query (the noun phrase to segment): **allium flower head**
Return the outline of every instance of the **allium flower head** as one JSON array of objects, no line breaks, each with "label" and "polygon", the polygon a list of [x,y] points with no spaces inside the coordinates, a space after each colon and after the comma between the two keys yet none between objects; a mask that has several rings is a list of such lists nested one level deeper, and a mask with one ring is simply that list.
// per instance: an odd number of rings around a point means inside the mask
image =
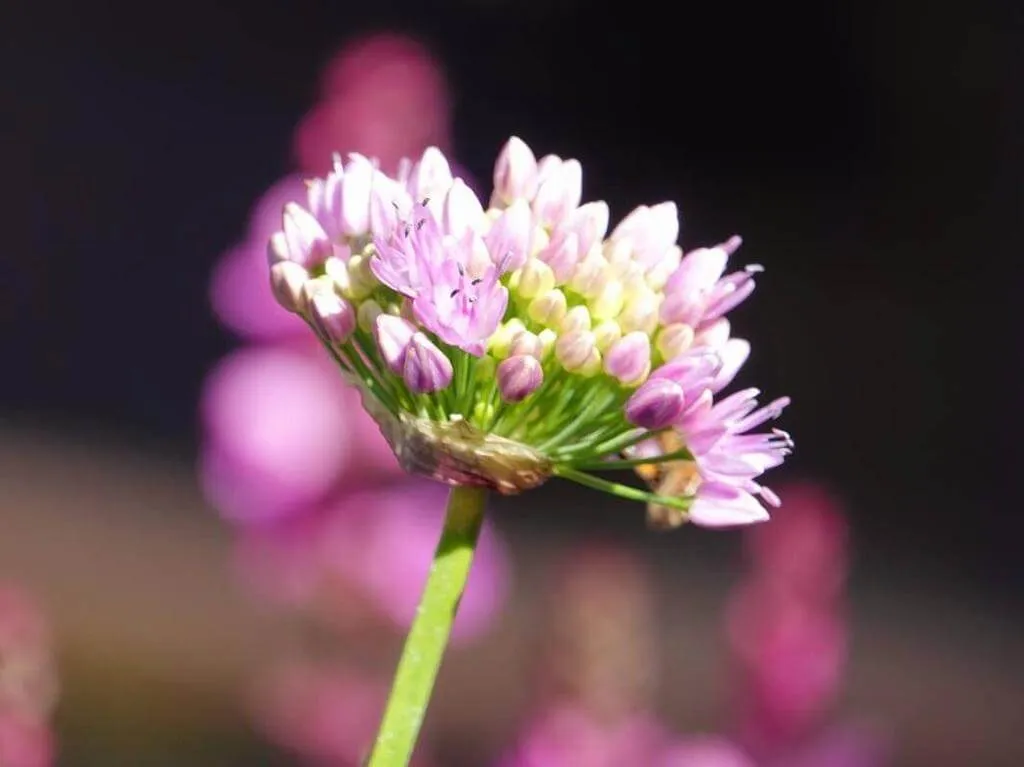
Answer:
[{"label": "allium flower head", "polygon": [[[677,244],[680,218],[673,202],[638,207],[609,233],[609,207],[603,202],[582,203],[582,169],[578,161],[551,155],[539,158],[515,136],[502,149],[494,169],[494,189],[487,208],[434,147],[390,177],[364,156],[336,157],[328,177],[309,181],[306,205],[286,205],[281,229],[270,240],[271,284],[281,305],[305,319],[362,397],[405,469],[451,484],[485,486],[506,494],[524,491],[556,475],[649,504],[649,519],[660,526],[674,526],[688,519],[709,526],[743,524],[768,518],[761,501],[776,506],[778,498],[758,482],[762,472],[782,462],[793,444],[783,431],[754,431],[785,408],[785,398],[758,409],[755,390],[748,389],[716,401],[751,352],[748,342],[731,338],[727,313],[751,293],[759,266],[727,270],[740,238],[685,254]],[[604,479],[591,472],[635,467],[652,487],[646,491]]]}]

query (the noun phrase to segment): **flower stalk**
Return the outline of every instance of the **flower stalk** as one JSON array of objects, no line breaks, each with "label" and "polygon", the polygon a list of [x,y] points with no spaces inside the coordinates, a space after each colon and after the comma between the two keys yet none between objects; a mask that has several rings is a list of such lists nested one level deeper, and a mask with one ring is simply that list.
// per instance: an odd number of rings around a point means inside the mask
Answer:
[{"label": "flower stalk", "polygon": [[479,487],[457,486],[451,489],[444,525],[415,618],[405,643],[375,743],[366,765],[370,767],[406,767],[411,759],[471,567],[485,511],[487,490]]}]

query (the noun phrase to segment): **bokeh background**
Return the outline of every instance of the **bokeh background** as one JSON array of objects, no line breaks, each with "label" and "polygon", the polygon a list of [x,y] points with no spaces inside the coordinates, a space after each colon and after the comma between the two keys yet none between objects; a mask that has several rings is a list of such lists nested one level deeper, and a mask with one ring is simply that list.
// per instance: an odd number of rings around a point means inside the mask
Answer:
[{"label": "bokeh background", "polygon": [[[1014,2],[694,4],[475,1],[451,2],[207,2],[9,4],[0,51],[4,74],[1,158],[5,244],[0,262],[0,578],[31,593],[51,623],[62,689],[54,721],[59,765],[192,765],[293,764],[299,758],[253,721],[251,684],[310,631],[245,589],[232,566],[236,532],[203,497],[195,471],[204,430],[197,409],[206,375],[241,342],[211,312],[208,286],[216,263],[243,235],[255,203],[273,183],[322,156],[296,137],[325,94],[324,69],[344,45],[384,30],[413,36],[431,53],[447,83],[446,120],[430,129],[405,116],[405,128],[443,136],[466,173],[488,188],[493,159],[509,133],[584,164],[584,198],[609,200],[615,218],[640,203],[674,198],[682,209],[684,248],[744,234],[743,260],[766,264],[767,274],[732,323],[756,348],[742,380],[795,399],[784,420],[798,447],[776,484],[812,483],[831,492],[850,527],[849,660],[831,717],[866,723],[892,765],[1024,765],[1024,633],[1019,526],[1020,237],[1024,164],[1024,14]],[[428,731],[442,765],[491,764],[533,710],[535,649],[560,609],[544,599],[579,546],[612,545],[648,569],[651,626],[661,660],[649,706],[677,732],[718,731],[730,722],[730,651],[722,627],[730,594],[746,569],[741,535],[685,529],[669,535],[646,532],[640,509],[555,483],[523,499],[496,503],[492,523],[507,549],[510,587],[495,624],[451,657]],[[381,645],[385,662],[397,649],[397,633]]]}]

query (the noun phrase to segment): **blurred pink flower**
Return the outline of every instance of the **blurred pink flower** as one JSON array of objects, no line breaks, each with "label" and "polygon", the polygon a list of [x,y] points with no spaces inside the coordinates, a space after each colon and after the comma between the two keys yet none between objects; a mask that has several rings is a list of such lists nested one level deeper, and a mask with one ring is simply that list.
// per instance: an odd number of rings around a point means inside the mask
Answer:
[{"label": "blurred pink flower", "polygon": [[344,47],[326,68],[321,89],[323,100],[312,108],[296,130],[294,144],[299,166],[304,172],[322,174],[329,170],[332,154],[355,152],[378,158],[384,170],[393,174],[402,158],[415,156],[432,144],[447,152],[450,133],[450,107],[444,75],[436,61],[422,45],[406,37],[394,34],[382,34],[366,38]]},{"label": "blurred pink flower", "polygon": [[586,711],[570,706],[563,706],[544,710],[529,723],[521,739],[508,755],[498,761],[499,767],[623,767],[627,765],[655,765],[659,755],[669,741],[668,736],[656,720],[645,715],[638,715],[609,723],[594,720]]},{"label": "blurred pink flower", "polygon": [[887,745],[885,739],[869,729],[844,725],[829,728],[813,739],[776,757],[763,759],[763,767],[877,767],[887,762]]},{"label": "blurred pink flower", "polygon": [[[344,614],[356,607],[370,610],[403,630],[411,623],[433,554],[442,521],[447,491],[443,485],[424,481],[408,481],[396,486],[352,492],[338,497],[320,513],[278,525],[255,527],[243,532],[237,554],[241,575],[254,589],[268,597],[297,604],[318,602],[322,610]],[[453,630],[455,640],[470,640],[488,629],[508,591],[508,561],[504,546],[489,525],[485,525],[470,578]],[[345,602],[358,598],[359,606]]]},{"label": "blurred pink flower", "polygon": [[818,483],[800,482],[785,487],[785,508],[774,515],[771,525],[763,525],[748,531],[745,540],[750,559],[758,578],[771,579],[782,587],[798,592],[801,598],[827,601],[842,596],[847,574],[848,529],[840,503]]},{"label": "blurred pink flower", "polygon": [[846,658],[846,634],[844,621],[839,614],[806,605],[765,583],[754,581],[741,588],[734,597],[728,615],[728,629],[733,650],[742,667],[744,704],[755,739],[786,739],[806,731],[818,722],[831,706],[839,692]]},{"label": "blurred pink flower", "polygon": [[49,629],[39,609],[23,592],[11,586],[0,586],[0,767],[48,767],[53,761],[53,740],[49,720],[57,700],[58,684]]},{"label": "blurred pink flower", "polygon": [[754,762],[735,744],[723,738],[715,736],[692,736],[680,740],[666,749],[652,765],[652,767],[754,767]]},{"label": "blurred pink flower", "polygon": [[332,489],[357,477],[364,481],[397,470],[397,465],[377,426],[359,406],[357,393],[345,385],[319,350],[278,347],[252,347],[231,353],[217,364],[205,382],[200,408],[206,432],[200,465],[200,478],[208,499],[225,517],[238,521],[257,521],[282,517],[324,500]]},{"label": "blurred pink flower", "polygon": [[46,722],[14,714],[7,713],[0,709],[0,767],[50,767],[54,760],[54,741],[52,733]]},{"label": "blurred pink flower", "polygon": [[[362,764],[372,744],[387,695],[386,682],[332,666],[303,663],[281,668],[264,680],[257,690],[254,705],[257,720],[273,742],[296,753],[312,764],[327,767],[357,767]],[[421,766],[427,762],[417,758],[412,764]]]}]

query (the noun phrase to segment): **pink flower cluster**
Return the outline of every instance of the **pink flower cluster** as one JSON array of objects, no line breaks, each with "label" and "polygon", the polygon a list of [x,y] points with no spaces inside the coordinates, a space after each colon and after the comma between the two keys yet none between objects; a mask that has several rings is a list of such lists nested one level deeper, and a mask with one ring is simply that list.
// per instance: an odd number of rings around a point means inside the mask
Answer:
[{"label": "pink flower cluster", "polygon": [[833,702],[840,690],[846,652],[844,596],[847,572],[847,527],[836,501],[818,485],[809,482],[786,486],[787,505],[769,525],[751,527],[746,533],[751,569],[733,594],[725,625],[735,664],[736,733],[729,735],[677,735],[653,714],[653,690],[645,686],[658,672],[657,650],[646,635],[654,629],[650,585],[626,550],[574,551],[556,593],[558,617],[545,631],[576,637],[546,669],[542,684],[558,693],[539,708],[498,767],[610,767],[629,764],[656,767],[877,767],[885,763],[885,745],[871,733],[830,717]]},{"label": "pink flower cluster", "polygon": [[34,603],[19,590],[9,585],[0,585],[0,767],[49,767],[54,761],[54,740],[49,721],[57,698],[57,679],[48,627]]},{"label": "pink flower cluster", "polygon": [[873,738],[845,727],[833,728],[828,717],[840,691],[847,652],[845,591],[848,563],[846,520],[836,500],[819,485],[804,482],[786,488],[787,506],[770,524],[746,531],[750,570],[733,594],[727,617],[727,633],[736,668],[738,737],[763,766],[776,767],[849,765],[859,767],[881,763],[879,743]]},{"label": "pink flower cluster", "polygon": [[[211,303],[219,320],[247,343],[218,362],[205,381],[200,408],[204,431],[198,473],[207,499],[237,530],[236,562],[242,579],[257,595],[330,625],[343,646],[348,632],[403,630],[411,620],[431,560],[444,509],[445,494],[438,485],[408,478],[400,469],[377,427],[361,406],[357,391],[346,385],[303,323],[277,305],[267,280],[266,248],[287,203],[306,200],[307,188],[300,175],[281,178],[254,206],[245,237],[218,262],[211,281]],[[444,80],[435,63],[419,44],[391,34],[362,40],[345,49],[328,65],[319,102],[295,132],[295,151],[303,174],[319,172],[335,152],[357,151],[378,159],[385,168],[431,144],[448,144],[448,108]],[[330,764],[358,764],[351,743],[370,743],[376,722],[342,715],[344,691],[361,700],[365,685],[344,682],[352,677],[338,667],[325,674],[339,681],[327,695],[314,673],[294,676],[278,706],[261,705],[261,721],[274,723],[270,736],[317,761],[332,747],[315,733],[332,729],[338,750]],[[455,627],[455,640],[470,640],[486,629],[503,597],[507,583],[506,560],[501,541],[485,527],[477,560]],[[304,714],[297,718],[285,712],[292,707]]]}]

